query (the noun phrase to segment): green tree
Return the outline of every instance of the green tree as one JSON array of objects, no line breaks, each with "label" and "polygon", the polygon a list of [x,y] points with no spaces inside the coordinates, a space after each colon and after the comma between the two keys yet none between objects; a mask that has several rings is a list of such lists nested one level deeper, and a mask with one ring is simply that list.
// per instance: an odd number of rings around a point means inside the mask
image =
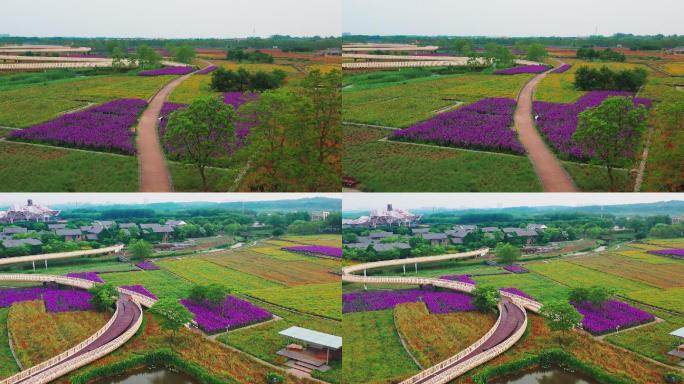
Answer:
[{"label": "green tree", "polygon": [[613,169],[623,164],[625,160],[625,154],[635,153],[640,145],[642,136],[646,128],[646,108],[642,106],[635,106],[633,99],[625,97],[610,97],[597,107],[588,109],[580,114],[576,131],[573,135],[573,140],[588,153],[593,154],[592,161],[606,167],[611,191],[615,191],[616,186]]},{"label": "green tree", "polygon": [[203,302],[207,297],[207,286],[198,284],[195,284],[190,288],[188,298],[193,301],[199,303]]},{"label": "green tree", "polygon": [[484,313],[489,313],[496,312],[498,307],[498,303],[500,298],[500,293],[498,289],[493,287],[477,287],[472,293],[474,297],[473,300],[473,305],[480,311]]},{"label": "green tree", "polygon": [[[579,325],[582,320],[582,316],[570,303],[563,301],[555,301],[547,303],[541,308],[540,313],[545,319],[547,325],[552,331],[561,332],[564,338],[567,331],[568,331]],[[563,339],[559,338],[559,343],[563,345]]]},{"label": "green tree", "polygon": [[183,162],[192,164],[196,166],[202,180],[203,190],[208,191],[206,168],[216,159],[234,156],[238,149],[238,140],[236,128],[236,115],[232,106],[224,104],[220,98],[208,96],[196,99],[188,108],[180,109],[172,113],[169,119],[166,132],[163,138],[164,143],[174,148],[183,148],[175,153],[175,157]]},{"label": "green tree", "polygon": [[128,249],[131,254],[132,259],[138,260],[142,260],[150,257],[152,253],[152,248],[151,244],[141,239],[136,241],[133,241],[129,244]]},{"label": "green tree", "polygon": [[136,50],[135,58],[141,68],[155,67],[159,65],[162,58],[160,54],[155,50],[144,44],[141,44]]},{"label": "green tree", "polygon": [[485,57],[489,58],[497,67],[508,67],[513,65],[515,57],[507,47],[501,46],[495,43],[489,43],[485,45]]},{"label": "green tree", "polygon": [[127,65],[124,52],[122,48],[118,45],[116,45],[113,49],[112,54],[111,52],[112,58],[112,64],[113,68],[117,69],[121,69],[126,67]]},{"label": "green tree", "polygon": [[217,307],[221,306],[225,300],[228,294],[229,290],[224,286],[220,284],[210,284],[206,289],[206,299],[212,306]]},{"label": "green tree", "polygon": [[102,311],[111,310],[119,295],[117,289],[114,285],[110,284],[97,284],[88,290],[93,295],[90,302],[97,310]]},{"label": "green tree", "polygon": [[192,313],[176,299],[170,298],[165,298],[157,301],[150,309],[151,312],[161,317],[161,321],[160,325],[162,329],[172,331],[174,338],[177,333],[182,327],[193,319]]},{"label": "green tree", "polygon": [[511,244],[505,243],[499,243],[496,247],[495,251],[497,258],[501,263],[510,265],[520,258],[521,253],[519,248]]},{"label": "green tree", "polygon": [[528,47],[527,52],[526,58],[529,60],[539,62],[546,58],[548,55],[548,53],[543,45],[539,43],[533,43]]},{"label": "green tree", "polygon": [[283,384],[285,379],[283,375],[273,372],[269,372],[266,377],[266,384]]},{"label": "green tree", "polygon": [[175,49],[175,60],[182,63],[189,64],[193,61],[195,57],[195,53],[193,48],[189,45],[185,44],[180,46]]}]

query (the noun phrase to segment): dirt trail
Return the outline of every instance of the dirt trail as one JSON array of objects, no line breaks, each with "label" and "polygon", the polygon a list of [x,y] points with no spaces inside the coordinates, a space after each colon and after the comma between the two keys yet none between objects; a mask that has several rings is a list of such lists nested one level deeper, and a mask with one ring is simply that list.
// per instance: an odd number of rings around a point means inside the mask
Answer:
[{"label": "dirt trail", "polygon": [[163,105],[170,93],[182,82],[194,74],[194,72],[175,79],[167,84],[153,97],[148,106],[141,116],[137,129],[137,142],[140,178],[140,192],[170,192],[173,190],[169,172],[167,166],[157,131],[158,123],[158,119]]},{"label": "dirt trail", "polygon": [[527,83],[518,96],[517,108],[515,112],[515,126],[519,136],[520,141],[526,150],[545,192],[578,192],[577,188],[572,180],[563,167],[561,163],[546,145],[534,126],[532,106],[534,90],[547,73],[542,73]]}]

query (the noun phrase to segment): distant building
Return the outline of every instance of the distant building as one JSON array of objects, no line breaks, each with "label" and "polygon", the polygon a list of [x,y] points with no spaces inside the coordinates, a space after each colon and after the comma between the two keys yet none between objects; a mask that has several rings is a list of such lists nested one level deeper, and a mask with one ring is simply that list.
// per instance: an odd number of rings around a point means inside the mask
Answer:
[{"label": "distant building", "polygon": [[65,241],[79,241],[83,240],[83,235],[80,229],[59,229],[55,232],[57,236],[59,236],[63,237]]},{"label": "distant building", "polygon": [[188,224],[184,221],[180,220],[167,220],[166,223],[167,226],[174,227],[180,227]]},{"label": "distant building", "polygon": [[23,221],[28,221],[45,222],[54,220],[59,215],[60,211],[51,209],[48,207],[38,204],[34,204],[32,199],[28,199],[26,205],[15,205],[6,211],[0,211],[0,222],[11,223]]},{"label": "distant building", "polygon": [[323,211],[321,212],[312,212],[310,215],[311,221],[325,221],[328,217],[330,214],[331,213],[327,211]]},{"label": "distant building", "polygon": [[343,227],[357,227],[374,228],[378,226],[395,226],[412,227],[418,223],[421,219],[422,215],[414,214],[406,210],[398,209],[393,208],[392,204],[388,204],[386,210],[372,210],[369,216],[362,216],[356,219],[346,219],[342,220]]},{"label": "distant building", "polygon": [[6,239],[2,241],[2,245],[6,248],[20,247],[26,245],[33,246],[37,246],[42,245],[42,241],[38,239],[31,238],[27,238],[25,239]]},{"label": "distant building", "polygon": [[444,233],[428,233],[421,236],[425,240],[430,241],[432,247],[441,246],[445,247],[449,245],[449,240],[446,234]]}]

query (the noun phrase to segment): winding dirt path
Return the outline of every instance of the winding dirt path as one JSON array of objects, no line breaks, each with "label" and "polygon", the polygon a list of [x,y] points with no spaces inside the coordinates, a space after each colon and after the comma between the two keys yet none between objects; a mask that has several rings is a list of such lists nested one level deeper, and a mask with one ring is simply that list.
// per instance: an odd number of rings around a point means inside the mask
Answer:
[{"label": "winding dirt path", "polygon": [[158,119],[163,105],[169,95],[177,86],[195,73],[194,72],[175,79],[167,84],[153,97],[148,106],[141,116],[137,129],[137,136],[136,141],[138,153],[140,186],[140,192],[172,192],[173,188],[170,177],[165,158],[158,135]]},{"label": "winding dirt path", "polygon": [[577,192],[578,190],[573,181],[560,162],[547,146],[537,131],[533,119],[533,111],[532,109],[534,92],[539,83],[548,75],[548,71],[535,77],[525,85],[518,96],[517,105],[514,117],[515,127],[518,133],[520,142],[524,147],[533,166],[539,178],[545,192]]}]

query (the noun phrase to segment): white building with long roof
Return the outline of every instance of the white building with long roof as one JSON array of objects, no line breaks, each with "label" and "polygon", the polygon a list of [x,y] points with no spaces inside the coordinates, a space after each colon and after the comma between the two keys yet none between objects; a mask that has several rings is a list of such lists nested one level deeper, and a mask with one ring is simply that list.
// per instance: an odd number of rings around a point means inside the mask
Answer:
[{"label": "white building with long roof", "polygon": [[24,221],[40,221],[45,222],[53,220],[61,212],[58,210],[54,210],[46,206],[34,203],[32,199],[28,199],[27,204],[23,205],[16,204],[14,205],[6,211],[0,211],[0,222],[9,223]]}]

